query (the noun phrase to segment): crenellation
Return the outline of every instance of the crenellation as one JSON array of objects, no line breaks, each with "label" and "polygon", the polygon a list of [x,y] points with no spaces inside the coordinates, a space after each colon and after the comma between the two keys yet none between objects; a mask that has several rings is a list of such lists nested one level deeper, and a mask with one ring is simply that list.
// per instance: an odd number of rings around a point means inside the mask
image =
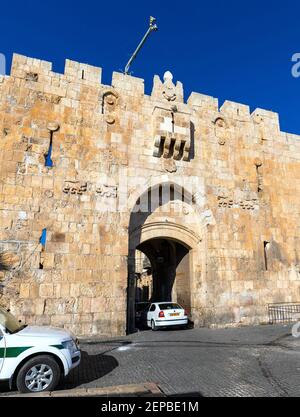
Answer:
[{"label": "crenellation", "polygon": [[188,106],[193,106],[201,108],[201,110],[211,110],[215,112],[218,112],[218,99],[211,96],[206,95],[194,92],[192,92],[189,97],[187,101]]},{"label": "crenellation", "polygon": [[240,120],[250,120],[250,109],[248,105],[246,105],[226,100],[220,108],[220,113],[230,118]]},{"label": "crenellation", "polygon": [[80,81],[94,84],[101,84],[102,68],[89,65],[66,59],[65,64],[64,74],[69,81]]},{"label": "crenellation", "polygon": [[137,96],[135,97],[143,96],[144,94],[144,80],[140,78],[135,77],[121,73],[117,72],[113,72],[112,79],[112,87],[116,89],[116,90],[125,91],[128,95]]},{"label": "crenellation", "polygon": [[11,72],[11,76],[22,78],[30,77],[34,80],[39,74],[49,75],[49,74],[52,69],[52,63],[50,62],[28,57],[14,53],[12,60]]}]

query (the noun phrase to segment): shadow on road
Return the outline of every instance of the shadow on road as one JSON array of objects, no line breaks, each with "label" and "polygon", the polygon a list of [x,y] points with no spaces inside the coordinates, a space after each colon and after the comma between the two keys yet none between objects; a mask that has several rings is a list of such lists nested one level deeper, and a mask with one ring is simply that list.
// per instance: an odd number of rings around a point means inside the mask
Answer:
[{"label": "shadow on road", "polygon": [[205,397],[199,392],[190,392],[186,393],[181,393],[168,395],[166,396],[172,398],[179,397]]},{"label": "shadow on road", "polygon": [[62,381],[57,389],[71,389],[79,386],[99,379],[106,375],[115,369],[119,365],[117,360],[112,356],[104,354],[90,355],[85,351],[81,351],[82,356],[80,365],[76,368]]}]

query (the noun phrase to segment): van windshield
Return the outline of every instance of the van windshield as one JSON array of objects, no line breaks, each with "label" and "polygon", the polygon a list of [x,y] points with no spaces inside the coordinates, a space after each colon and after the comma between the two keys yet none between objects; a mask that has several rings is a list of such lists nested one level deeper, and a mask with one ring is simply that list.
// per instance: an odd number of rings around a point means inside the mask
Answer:
[{"label": "van windshield", "polygon": [[23,329],[25,326],[20,323],[19,322],[12,314],[5,309],[0,306],[0,324],[10,333],[15,333]]}]

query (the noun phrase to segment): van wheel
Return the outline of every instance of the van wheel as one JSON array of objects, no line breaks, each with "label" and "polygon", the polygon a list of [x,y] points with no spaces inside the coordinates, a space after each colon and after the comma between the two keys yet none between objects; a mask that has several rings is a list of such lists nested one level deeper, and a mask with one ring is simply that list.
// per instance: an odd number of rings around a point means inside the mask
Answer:
[{"label": "van wheel", "polygon": [[156,331],[157,329],[156,325],[155,324],[154,320],[152,320],[151,323],[151,327],[152,331]]},{"label": "van wheel", "polygon": [[46,355],[41,355],[33,358],[29,360],[21,367],[18,373],[16,380],[17,389],[23,393],[31,393],[47,391],[53,391],[59,383],[61,376],[61,371],[59,366],[57,362],[53,357]]}]

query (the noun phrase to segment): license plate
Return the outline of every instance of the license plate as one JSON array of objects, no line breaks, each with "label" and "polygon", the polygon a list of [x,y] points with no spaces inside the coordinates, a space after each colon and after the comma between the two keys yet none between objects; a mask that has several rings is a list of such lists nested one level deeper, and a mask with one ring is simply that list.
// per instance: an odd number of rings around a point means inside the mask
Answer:
[{"label": "license plate", "polygon": [[172,313],[169,315],[173,317],[174,316],[179,316],[179,313]]}]

